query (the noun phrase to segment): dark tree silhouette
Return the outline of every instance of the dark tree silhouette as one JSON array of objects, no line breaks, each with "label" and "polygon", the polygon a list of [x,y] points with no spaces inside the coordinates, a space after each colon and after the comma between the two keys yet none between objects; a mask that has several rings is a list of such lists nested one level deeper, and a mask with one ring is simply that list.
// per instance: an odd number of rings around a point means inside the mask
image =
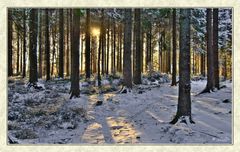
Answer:
[{"label": "dark tree silhouette", "polygon": [[63,9],[60,9],[59,12],[59,77],[63,78],[64,76],[64,20],[63,13]]},{"label": "dark tree silhouette", "polygon": [[86,26],[85,31],[86,29],[85,33],[86,31],[85,47],[86,47],[85,50],[86,48],[85,57],[85,66],[86,74],[86,78],[90,78],[91,73],[90,66],[91,66],[90,59],[91,50],[90,49],[90,9],[87,9],[86,14],[87,12],[86,16],[87,14],[86,19]]},{"label": "dark tree silhouette", "polygon": [[73,9],[73,16],[72,31],[71,54],[71,88],[70,92],[71,94],[70,99],[73,97],[79,97],[80,95],[79,78],[79,48],[80,30],[80,10],[78,9]]},{"label": "dark tree silhouette", "polygon": [[141,67],[142,61],[141,63],[142,50],[141,45],[142,47],[141,42],[141,13],[140,15],[141,11],[140,9],[135,9],[135,22],[134,26],[135,32],[134,32],[136,37],[135,40],[136,49],[135,60],[134,60],[135,62],[134,67],[135,65],[134,72],[134,84],[141,84]]},{"label": "dark tree silhouette", "polygon": [[213,46],[213,35],[212,18],[212,9],[208,8],[210,9],[207,9],[207,25],[206,29],[207,31],[206,35],[207,41],[207,83],[206,87],[200,94],[204,93],[209,92],[209,93],[214,90],[214,69]]},{"label": "dark tree silhouette", "polygon": [[176,78],[176,40],[177,42],[176,35],[176,25],[177,27],[176,22],[176,9],[173,9],[172,26],[172,46],[173,48],[172,53],[173,51],[172,58],[172,84],[170,85],[174,86],[177,85]]},{"label": "dark tree silhouette", "polygon": [[131,46],[132,28],[132,10],[130,9],[125,9],[125,13],[124,28],[124,47],[123,64],[123,74],[124,86],[125,86],[130,89],[132,89],[132,69],[131,52]]},{"label": "dark tree silhouette", "polygon": [[172,48],[173,46],[172,50],[173,48],[172,53],[173,51],[172,58],[172,82],[171,86],[176,86],[176,9],[173,9],[172,26]]},{"label": "dark tree silhouette", "polygon": [[49,27],[49,11],[47,8],[45,11],[45,54],[46,70],[46,81],[50,80],[50,43],[49,32],[50,34]]},{"label": "dark tree silhouette", "polygon": [[29,47],[29,51],[30,67],[29,80],[30,84],[34,84],[38,81],[37,70],[37,30],[37,23],[36,25],[37,19],[37,9],[31,9],[30,11],[30,15],[29,32],[29,40],[30,38]]},{"label": "dark tree silhouette", "polygon": [[217,89],[220,89],[219,82],[219,69],[218,54],[218,9],[213,9],[213,50],[214,66],[214,80],[215,80],[214,84]]},{"label": "dark tree silhouette", "polygon": [[8,76],[12,76],[13,75],[12,62],[12,32],[13,34],[12,26],[13,22],[12,24],[12,14],[11,10],[8,10]]}]

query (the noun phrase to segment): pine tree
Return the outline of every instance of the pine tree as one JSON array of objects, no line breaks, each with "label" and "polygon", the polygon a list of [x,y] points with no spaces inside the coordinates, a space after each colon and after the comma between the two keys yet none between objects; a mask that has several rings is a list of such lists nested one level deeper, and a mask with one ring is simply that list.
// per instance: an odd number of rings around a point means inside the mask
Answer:
[{"label": "pine tree", "polygon": [[12,76],[13,75],[12,62],[12,32],[13,34],[12,26],[13,22],[12,24],[12,12],[9,8],[8,13],[8,76]]},{"label": "pine tree", "polygon": [[86,31],[86,38],[85,43],[86,47],[85,50],[86,48],[85,57],[85,66],[86,74],[86,78],[90,78],[91,73],[90,66],[91,62],[90,64],[90,56],[91,52],[90,47],[90,9],[87,9],[86,12],[86,29],[85,27]]},{"label": "pine tree", "polygon": [[124,86],[125,86],[130,89],[132,89],[132,69],[131,52],[131,45],[132,23],[132,10],[130,9],[125,9],[125,14],[124,31],[124,47],[123,64],[123,74]]},{"label": "pine tree", "polygon": [[188,116],[190,120],[191,123],[193,123],[191,116],[191,97],[190,92],[191,88],[190,79],[190,9],[181,9],[180,12],[180,54],[179,59],[180,57],[179,64],[179,88],[178,103],[177,112],[175,118],[169,123],[174,124],[178,121],[178,119],[183,116]]},{"label": "pine tree", "polygon": [[70,92],[71,94],[70,99],[73,97],[78,97],[80,96],[79,79],[79,48],[80,30],[80,10],[78,9],[74,9],[73,12],[72,35],[72,39],[70,40],[75,40],[71,42],[71,77],[71,88]]},{"label": "pine tree", "polygon": [[64,20],[63,13],[63,9],[60,9],[59,12],[59,77],[63,78],[64,76]]},{"label": "pine tree", "polygon": [[49,32],[50,34],[49,27],[49,11],[47,8],[45,11],[45,55],[46,71],[46,81],[50,80],[50,41]]},{"label": "pine tree", "polygon": [[29,38],[30,40],[29,47],[29,51],[30,67],[30,71],[29,80],[30,84],[34,84],[38,81],[37,70],[37,30],[37,23],[36,25],[37,19],[37,15],[38,17],[37,9],[31,9],[30,12],[30,19],[29,30],[30,34]]},{"label": "pine tree", "polygon": [[134,67],[135,65],[134,72],[134,84],[141,84],[141,63],[142,65],[141,60],[142,53],[141,42],[141,10],[139,9],[135,9],[135,22],[134,26],[135,32],[135,36],[136,36],[135,41],[136,49],[135,60],[134,60],[135,62]]},{"label": "pine tree", "polygon": [[172,26],[172,45],[173,49],[172,52],[173,50],[172,61],[172,82],[171,86],[176,86],[176,9],[173,9]]}]

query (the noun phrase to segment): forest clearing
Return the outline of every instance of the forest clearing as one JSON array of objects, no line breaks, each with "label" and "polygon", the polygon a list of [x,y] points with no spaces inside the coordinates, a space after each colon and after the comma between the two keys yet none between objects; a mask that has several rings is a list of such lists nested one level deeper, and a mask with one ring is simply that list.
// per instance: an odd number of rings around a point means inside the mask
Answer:
[{"label": "forest clearing", "polygon": [[180,144],[184,143],[205,144],[217,143],[222,144],[231,144],[233,136],[232,125],[232,84],[232,10],[228,8],[198,8],[190,9],[168,8],[164,9],[138,8],[131,9],[105,8],[88,8],[84,9],[56,8],[9,8],[8,13],[8,133],[8,143],[13,144],[152,144]]}]

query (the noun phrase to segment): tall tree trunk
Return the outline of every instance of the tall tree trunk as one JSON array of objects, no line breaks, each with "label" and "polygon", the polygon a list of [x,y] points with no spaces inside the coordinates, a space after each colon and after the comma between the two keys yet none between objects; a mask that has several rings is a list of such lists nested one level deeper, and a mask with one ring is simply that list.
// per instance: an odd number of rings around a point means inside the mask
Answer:
[{"label": "tall tree trunk", "polygon": [[39,8],[38,19],[38,60],[39,64],[38,69],[38,78],[42,78],[42,29],[41,31],[42,27],[42,14],[40,9]]},{"label": "tall tree trunk", "polygon": [[142,50],[141,45],[142,47],[141,42],[141,10],[139,9],[135,9],[135,25],[134,30],[135,28],[135,33],[136,39],[135,37],[136,43],[135,41],[136,49],[135,63],[134,66],[135,64],[134,79],[134,84],[141,84],[141,67],[142,61],[141,63]]},{"label": "tall tree trunk", "polygon": [[54,63],[56,62],[54,62],[56,51],[56,46],[55,42],[56,38],[56,31],[54,30],[56,30],[54,26],[52,29],[52,48],[53,46],[52,53],[52,60],[51,73],[52,77],[54,73]]},{"label": "tall tree trunk", "polygon": [[23,15],[23,64],[22,77],[25,78],[26,74],[26,31],[27,33],[26,28],[26,12],[24,8]]},{"label": "tall tree trunk", "polygon": [[70,90],[71,94],[70,99],[73,97],[78,97],[80,96],[79,79],[79,47],[80,29],[80,20],[79,9],[74,9],[73,12],[72,34],[71,51],[71,61],[72,59],[71,66],[71,92]]},{"label": "tall tree trunk", "polygon": [[90,9],[87,9],[86,14],[87,12],[86,16],[87,14],[86,19],[86,28],[85,26],[86,32],[85,47],[86,47],[85,50],[86,48],[85,55],[85,66],[86,74],[86,78],[90,78],[91,73],[90,66],[91,66],[90,59],[91,50],[90,49]]},{"label": "tall tree trunk", "polygon": [[213,57],[213,52],[212,45],[213,40],[212,33],[213,35],[212,22],[212,9],[207,9],[207,37],[206,35],[207,39],[207,83],[206,87],[201,93],[209,92],[209,94],[212,90],[213,92],[214,86],[214,74]]},{"label": "tall tree trunk", "polygon": [[66,26],[67,30],[66,28],[67,32],[67,42],[66,57],[66,75],[69,76],[70,72],[69,73],[69,68],[70,64],[69,63],[70,50],[69,46],[70,48],[69,41],[69,37],[70,33],[69,26],[69,18],[70,14],[68,9],[67,12],[67,28]]},{"label": "tall tree trunk", "polygon": [[117,74],[116,73],[116,24],[114,20],[113,22],[113,75]]},{"label": "tall tree trunk", "polygon": [[12,36],[13,38],[12,34],[13,36],[12,23],[13,25],[12,16],[12,12],[9,8],[8,13],[8,76],[12,76],[13,75],[12,62]]},{"label": "tall tree trunk", "polygon": [[19,61],[20,57],[19,59],[20,55],[20,32],[18,28],[17,31],[17,72],[16,72],[18,76],[19,72],[19,64],[20,62]]},{"label": "tall tree trunk", "polygon": [[205,54],[203,52],[201,55],[201,75],[205,77],[206,73],[205,75]]},{"label": "tall tree trunk", "polygon": [[120,23],[120,33],[119,31],[120,37],[119,36],[120,40],[120,45],[119,43],[120,47],[120,62],[119,60],[120,66],[120,70],[118,71],[122,72],[122,40],[123,42],[122,37],[122,26]]},{"label": "tall tree trunk", "polygon": [[109,72],[109,55],[110,41],[110,20],[108,17],[107,31],[107,52],[106,67],[106,73],[108,76]]},{"label": "tall tree trunk", "polygon": [[98,59],[97,57],[98,61],[98,65],[97,70],[98,68],[97,75],[98,83],[98,87],[101,87],[101,67],[100,63],[101,57],[102,41],[103,35],[102,37],[103,33],[102,30],[103,32],[103,22],[101,22],[100,31],[99,41],[98,54]]},{"label": "tall tree trunk", "polygon": [[84,52],[83,47],[84,43],[84,39],[83,35],[81,36],[80,37],[81,41],[80,39],[81,45],[81,50],[80,48],[81,57],[80,61],[81,60],[80,66],[81,64],[81,74],[83,71],[83,62],[84,64],[83,59]]},{"label": "tall tree trunk", "polygon": [[189,116],[190,122],[193,123],[191,119],[191,99],[190,92],[191,88],[190,79],[190,9],[181,9],[180,12],[180,52],[179,71],[179,88],[178,105],[177,112],[175,117],[171,122],[173,125],[177,122],[180,117],[185,116]]},{"label": "tall tree trunk", "polygon": [[60,9],[59,12],[59,77],[64,78],[64,20],[63,13],[63,9]]},{"label": "tall tree trunk", "polygon": [[219,83],[219,70],[218,55],[218,9],[213,9],[213,48],[214,64],[214,75],[215,79],[214,77],[215,82],[214,84],[217,89],[219,89],[220,88]]},{"label": "tall tree trunk", "polygon": [[36,32],[37,26],[36,22],[37,20],[37,9],[32,9],[30,12],[30,19],[29,30],[30,35],[29,50],[30,69],[29,83],[34,84],[38,81],[37,70],[37,30]]},{"label": "tall tree trunk", "polygon": [[106,74],[105,73],[105,65],[104,67],[105,61],[105,54],[106,40],[106,33],[104,23],[105,22],[104,19],[104,9],[102,9],[102,20],[101,18],[102,26],[102,31],[101,29],[102,35],[101,34],[102,38],[102,47],[101,45],[102,49],[102,68],[101,66],[102,71],[102,75]]},{"label": "tall tree trunk", "polygon": [[49,30],[49,11],[47,8],[45,11],[45,54],[46,70],[46,81],[50,80],[50,45]]},{"label": "tall tree trunk", "polygon": [[91,54],[92,68],[92,73],[96,73],[97,70],[95,69],[97,69],[96,64],[96,59],[97,55],[96,57],[97,49],[97,37],[95,36],[93,36],[91,40],[92,41],[91,44]]},{"label": "tall tree trunk", "polygon": [[176,9],[173,9],[173,13],[172,24],[172,46],[173,48],[172,53],[173,51],[172,60],[172,82],[171,86],[176,86]]},{"label": "tall tree trunk", "polygon": [[126,87],[131,89],[132,87],[132,73],[131,50],[131,41],[132,35],[131,37],[132,31],[132,10],[130,9],[125,9],[125,13],[124,30],[124,45],[123,68],[123,78],[124,84]]},{"label": "tall tree trunk", "polygon": [[224,80],[228,79],[227,78],[227,54],[228,53],[224,52],[224,61],[223,65],[224,69],[223,72],[224,70]]}]

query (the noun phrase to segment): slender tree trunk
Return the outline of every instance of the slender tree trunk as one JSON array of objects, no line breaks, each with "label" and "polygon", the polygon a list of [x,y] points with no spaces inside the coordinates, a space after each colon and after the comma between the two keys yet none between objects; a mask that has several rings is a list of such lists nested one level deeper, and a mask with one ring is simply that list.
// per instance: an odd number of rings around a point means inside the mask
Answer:
[{"label": "slender tree trunk", "polygon": [[102,75],[106,74],[105,73],[105,65],[104,67],[105,61],[105,54],[106,40],[106,33],[104,23],[105,22],[104,19],[105,21],[104,16],[104,9],[102,9],[102,20],[101,18],[102,26],[102,32],[101,30],[102,34],[101,37],[102,35],[102,40],[101,44],[102,42],[101,48],[102,46],[102,68],[101,66],[102,71]]},{"label": "slender tree trunk", "polygon": [[12,13],[10,9],[8,11],[8,76],[12,76],[13,75],[12,62],[12,36],[13,38],[12,34],[13,36],[12,23],[13,25],[12,21],[13,23],[12,18]]},{"label": "slender tree trunk", "polygon": [[49,11],[47,8],[45,11],[45,54],[46,70],[46,81],[50,80],[50,45],[49,30]]},{"label": "slender tree trunk", "polygon": [[98,37],[94,36],[93,35],[92,40],[91,47],[92,45],[91,49],[92,63],[92,72],[95,73],[96,73],[97,69],[96,64],[96,59],[97,55],[96,57],[97,49],[97,38]]},{"label": "slender tree trunk", "polygon": [[102,41],[103,35],[102,37],[103,31],[102,33],[103,29],[103,22],[101,22],[100,33],[99,40],[98,55],[98,69],[97,67],[98,71],[97,75],[98,81],[98,87],[101,87],[101,67],[100,63],[101,57]]},{"label": "slender tree trunk", "polygon": [[38,56],[38,60],[39,64],[38,69],[38,78],[42,78],[42,29],[41,31],[42,27],[42,17],[41,10],[39,10],[38,19],[39,19],[38,24],[39,22],[38,29],[39,27],[38,32],[38,54],[39,52]]},{"label": "slender tree trunk", "polygon": [[124,54],[123,59],[124,57],[123,64],[123,78],[124,84],[126,87],[131,89],[132,87],[132,73],[131,50],[131,45],[132,23],[132,10],[130,9],[125,9],[125,13],[124,30]]},{"label": "slender tree trunk", "polygon": [[54,73],[54,63],[56,62],[54,62],[56,51],[56,46],[55,42],[56,38],[56,34],[55,30],[56,30],[54,26],[52,29],[52,43],[53,47],[52,52],[52,60],[51,73],[52,77]]},{"label": "slender tree trunk", "polygon": [[113,25],[113,75],[117,74],[116,73],[116,24],[114,20]]},{"label": "slender tree trunk", "polygon": [[84,52],[83,47],[84,43],[84,39],[83,35],[80,37],[81,41],[80,39],[81,45],[81,50],[80,48],[81,56],[81,74],[83,71],[83,62],[84,64],[83,59]]},{"label": "slender tree trunk", "polygon": [[108,76],[109,72],[109,55],[110,41],[110,20],[108,17],[108,22],[107,27],[108,25],[107,30],[108,28],[107,33],[107,58],[106,63],[107,61],[106,66],[106,73]]},{"label": "slender tree trunk", "polygon": [[37,26],[36,22],[37,20],[37,9],[32,9],[30,12],[30,22],[29,26],[30,36],[29,51],[30,67],[30,71],[29,82],[33,84],[34,84],[38,81],[37,70],[37,30],[36,32]]},{"label": "slender tree trunk", "polygon": [[173,125],[177,122],[180,117],[185,116],[189,116],[190,122],[194,123],[191,119],[191,99],[190,92],[191,88],[190,79],[190,53],[190,9],[181,9],[180,12],[180,51],[179,70],[179,88],[178,105],[177,112],[175,117],[171,122]]},{"label": "slender tree trunk", "polygon": [[19,72],[19,63],[20,63],[19,61],[20,57],[19,59],[20,55],[20,33],[19,32],[21,31],[17,30],[17,72],[16,72],[18,76]]},{"label": "slender tree trunk", "polygon": [[67,28],[66,26],[67,30],[66,28],[67,32],[67,42],[66,57],[66,75],[69,76],[70,72],[69,73],[69,68],[70,64],[69,63],[70,50],[69,46],[70,48],[69,41],[69,37],[70,33],[69,28],[69,18],[70,14],[68,9],[67,12]]},{"label": "slender tree trunk", "polygon": [[207,9],[207,37],[206,35],[207,39],[207,83],[206,87],[201,93],[209,92],[209,94],[212,90],[213,92],[214,86],[214,75],[213,58],[213,53],[212,44],[213,40],[212,33],[213,35],[212,31],[213,33],[212,24],[212,9]]},{"label": "slender tree trunk", "polygon": [[173,9],[173,13],[172,24],[172,29],[173,27],[172,32],[172,46],[173,48],[172,53],[173,51],[172,60],[172,82],[171,86],[176,86],[176,9]]},{"label": "slender tree trunk", "polygon": [[63,13],[63,9],[60,9],[59,12],[59,77],[64,78],[64,20]]},{"label": "slender tree trunk", "polygon": [[90,9],[87,9],[86,16],[87,14],[86,21],[86,33],[85,46],[86,44],[85,48],[86,46],[85,50],[86,48],[85,55],[85,66],[86,74],[86,78],[90,78],[91,73],[90,66],[91,66],[90,59],[91,50],[90,49]]},{"label": "slender tree trunk", "polygon": [[22,77],[25,78],[26,74],[26,31],[27,33],[26,28],[26,13],[24,8],[23,15],[23,71],[22,69],[23,73],[22,71]]},{"label": "slender tree trunk", "polygon": [[142,54],[141,41],[141,10],[139,9],[135,9],[135,28],[134,26],[136,39],[135,45],[136,45],[135,63],[134,66],[135,64],[134,79],[134,84],[141,84],[141,63],[142,65],[141,58]]},{"label": "slender tree trunk", "polygon": [[225,51],[224,54],[224,66],[223,64],[224,70],[224,80],[228,79],[227,78],[227,56]]},{"label": "slender tree trunk", "polygon": [[205,54],[201,54],[201,75],[205,77],[206,73],[205,72]]},{"label": "slender tree trunk", "polygon": [[214,77],[215,83],[214,83],[216,88],[219,89],[220,89],[219,82],[219,70],[218,55],[218,9],[213,9],[213,47],[214,63]]},{"label": "slender tree trunk", "polygon": [[119,69],[120,67],[119,72],[122,72],[122,26],[120,23],[120,25],[119,29],[120,27],[119,36],[120,34],[119,39],[120,39],[119,44],[120,45],[119,50],[120,57],[119,58],[119,67],[120,65]]},{"label": "slender tree trunk", "polygon": [[20,52],[20,73],[22,73],[22,66],[23,52],[23,41],[21,36],[20,38],[20,49],[21,47]]},{"label": "slender tree trunk", "polygon": [[80,29],[80,20],[79,9],[73,9],[73,13],[72,34],[72,39],[70,40],[75,40],[71,42],[71,61],[72,59],[71,66],[71,92],[70,90],[71,94],[70,99],[73,97],[79,97],[80,95],[79,78],[79,47]]}]

